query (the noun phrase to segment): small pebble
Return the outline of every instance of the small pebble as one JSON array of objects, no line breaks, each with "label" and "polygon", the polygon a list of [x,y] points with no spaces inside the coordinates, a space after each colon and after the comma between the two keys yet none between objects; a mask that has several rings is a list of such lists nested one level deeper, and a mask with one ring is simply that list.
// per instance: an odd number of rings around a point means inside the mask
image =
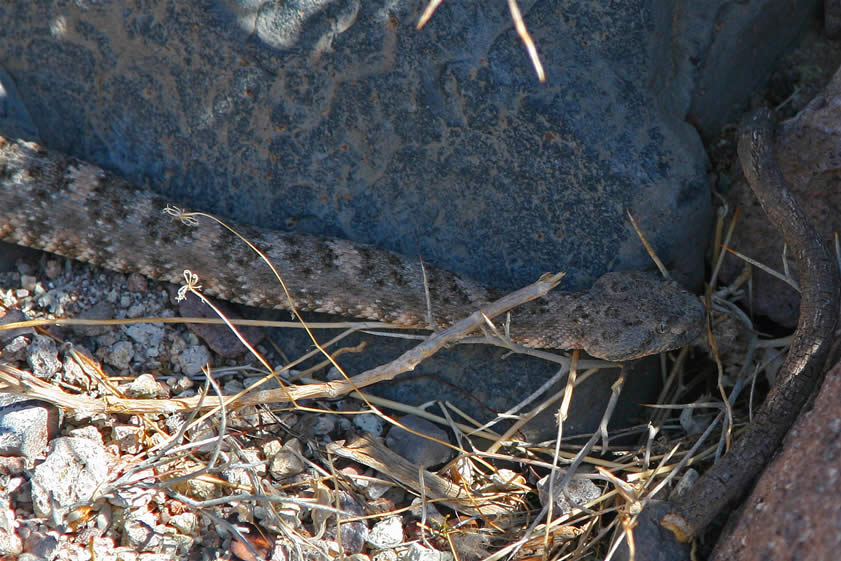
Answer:
[{"label": "small pebble", "polygon": [[113,511],[109,502],[102,502],[96,515],[95,520],[96,527],[103,532],[107,530],[110,527],[113,520]]},{"label": "small pebble", "polygon": [[126,453],[133,454],[139,453],[143,450],[142,441],[143,432],[139,427],[127,425],[118,425],[111,428],[111,441],[117,443],[121,451]]},{"label": "small pebble", "polygon": [[16,530],[17,526],[15,513],[7,496],[0,499],[0,558],[14,558],[22,552],[23,548],[23,544]]},{"label": "small pebble", "polygon": [[[137,324],[129,326],[126,330],[126,335],[138,344],[146,348],[146,352],[147,356],[158,356],[159,352],[159,347],[163,340],[165,333],[163,328],[154,325],[146,324]],[[154,354],[150,355],[148,350],[154,350]]]},{"label": "small pebble", "polygon": [[161,397],[168,397],[167,389],[154,378],[151,374],[146,373],[137,377],[130,383],[120,388],[129,397],[136,398],[149,399]]},{"label": "small pebble", "polygon": [[251,474],[262,476],[266,474],[266,464],[261,459],[260,451],[256,449],[242,449],[239,455],[239,461],[231,464],[222,470],[222,474],[226,481],[236,485],[250,486],[252,481]]},{"label": "small pebble", "polygon": [[146,277],[137,273],[131,273],[127,279],[127,287],[130,292],[139,293],[137,294],[145,295],[148,291],[148,281]]},{"label": "small pebble", "polygon": [[190,536],[196,536],[198,531],[198,516],[192,512],[185,512],[171,517],[169,523],[181,533]]},{"label": "small pebble", "polygon": [[372,547],[379,549],[393,548],[403,542],[404,538],[403,531],[403,519],[399,516],[390,516],[375,524],[369,533],[367,542]]},{"label": "small pebble", "polygon": [[224,383],[222,387],[224,395],[232,395],[238,393],[244,389],[244,385],[237,380],[231,380]]},{"label": "small pebble", "polygon": [[21,288],[27,292],[27,296],[34,291],[37,283],[37,279],[35,276],[27,275],[21,275]]},{"label": "small pebble", "polygon": [[136,318],[143,317],[146,313],[146,306],[142,302],[138,302],[131,305],[126,312],[126,316],[130,318]]},{"label": "small pebble", "polygon": [[59,278],[63,273],[63,269],[62,265],[58,260],[54,259],[50,259],[46,261],[44,272],[47,278],[51,280],[55,280]]},{"label": "small pebble", "polygon": [[192,345],[185,349],[175,357],[174,362],[184,375],[192,377],[201,373],[203,367],[211,361],[211,355],[207,348],[202,345]]},{"label": "small pebble", "polygon": [[97,428],[91,425],[87,425],[87,426],[75,428],[69,431],[69,436],[80,438],[86,438],[103,445],[103,437]]},{"label": "small pebble", "polygon": [[195,384],[189,377],[181,375],[183,376],[171,377],[167,379],[167,383],[171,389],[172,395],[178,395],[186,391],[191,389]]},{"label": "small pebble", "polygon": [[8,363],[19,362],[26,360],[28,347],[30,342],[26,336],[18,336],[2,348],[2,356],[4,361]]},{"label": "small pebble", "polygon": [[146,508],[134,510],[123,526],[123,539],[125,544],[138,551],[149,551],[158,548],[162,545],[162,540],[163,532],[158,529],[157,520],[157,516]]},{"label": "small pebble", "polygon": [[49,337],[41,335],[36,335],[33,339],[27,350],[28,354],[27,361],[33,373],[37,378],[44,379],[52,378],[61,368],[62,365],[59,359],[55,343],[53,339]]},{"label": "small pebble", "polygon": [[393,549],[387,549],[389,550],[384,550],[374,553],[372,557],[371,556],[372,561],[397,561],[398,557],[398,553]]},{"label": "small pebble", "polygon": [[44,453],[51,439],[58,432],[58,410],[52,405],[42,401],[4,394],[0,394],[0,456],[20,456],[25,457],[30,465],[34,465],[36,459]]},{"label": "small pebble", "polygon": [[[567,514],[572,511],[575,505],[583,505],[601,496],[601,491],[598,486],[588,479],[572,479],[567,485],[565,491],[560,488],[560,484],[564,478],[566,474],[565,470],[558,469],[555,473],[555,484],[553,489],[555,498],[555,515]],[[538,493],[541,504],[545,506],[549,498],[549,476],[547,475],[537,482]],[[566,498],[567,496],[576,504],[574,505]]]},{"label": "small pebble", "polygon": [[[23,311],[16,309],[0,310],[0,325],[3,325],[25,321],[29,319]],[[22,335],[32,335],[35,333],[34,328],[28,328],[24,327],[10,330],[0,331],[0,343],[7,343]]]},{"label": "small pebble", "polygon": [[310,427],[312,436],[323,436],[329,434],[334,430],[336,423],[335,415],[321,414],[320,415],[316,415],[311,426]]},{"label": "small pebble", "polygon": [[[369,530],[364,520],[357,520],[357,521],[341,523],[341,542],[345,554],[351,554],[358,553],[362,551],[368,538]],[[350,494],[344,491],[336,491],[335,493],[338,499],[338,507],[341,511],[340,519],[363,516],[366,514],[361,507]],[[331,516],[327,522],[327,530],[326,535],[332,538],[336,538],[336,523],[335,516]]]},{"label": "small pebble", "polygon": [[111,460],[102,445],[86,438],[59,437],[51,442],[49,452],[44,462],[35,467],[31,481],[31,492],[34,511],[37,516],[60,520],[77,503],[89,500],[97,490],[108,480]]},{"label": "small pebble", "polygon": [[446,519],[432,502],[424,501],[419,498],[416,498],[412,500],[409,512],[415,519],[425,519],[431,528],[441,528],[446,523]]},{"label": "small pebble", "polygon": [[383,432],[383,422],[381,417],[370,413],[366,413],[364,414],[353,416],[353,425],[357,427],[360,431],[371,434],[375,436],[381,436]]},{"label": "small pebble", "polygon": [[119,341],[110,347],[104,358],[105,362],[110,365],[122,370],[129,368],[131,361],[134,356],[134,348],[131,342],[125,341]]},{"label": "small pebble", "polygon": [[306,466],[300,456],[301,452],[300,442],[293,438],[284,445],[281,449],[276,451],[271,457],[267,456],[269,463],[268,467],[269,471],[274,478],[280,480],[285,479],[291,476],[301,473],[305,470]]},{"label": "small pebble", "polygon": [[451,553],[428,548],[416,542],[409,545],[407,550],[399,553],[397,557],[398,561],[453,561],[453,557]]}]

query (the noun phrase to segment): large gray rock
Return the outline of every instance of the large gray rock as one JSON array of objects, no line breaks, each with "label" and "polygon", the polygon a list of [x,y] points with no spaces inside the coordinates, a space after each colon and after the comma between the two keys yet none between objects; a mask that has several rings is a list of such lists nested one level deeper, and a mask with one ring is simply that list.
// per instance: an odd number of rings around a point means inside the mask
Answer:
[{"label": "large gray rock", "polygon": [[[567,270],[566,288],[585,287],[606,270],[645,268],[650,261],[624,213],[630,209],[665,263],[698,285],[710,212],[705,153],[695,129],[684,121],[691,108],[697,126],[708,131],[724,118],[709,84],[733,84],[713,92],[737,104],[816,7],[816,0],[781,3],[755,0],[737,5],[719,0],[681,4],[660,0],[613,4],[549,1],[519,3],[546,70],[547,82],[539,84],[503,2],[443,2],[423,31],[414,28],[425,3],[336,1],[170,3],[152,0],[140,6],[114,2],[60,4],[16,1],[0,6],[0,63],[13,79],[44,144],[100,164],[195,207],[255,224],[345,237],[409,254],[504,288],[520,287],[546,271]],[[513,370],[514,377],[548,375],[551,368]],[[733,80],[734,70],[747,67],[754,79]],[[757,24],[771,37],[740,33]],[[776,25],[767,14],[784,14],[786,25]]]},{"label": "large gray rock", "polygon": [[18,2],[0,13],[4,33],[0,61],[15,81],[46,145],[99,163],[196,207],[264,226],[294,228],[369,242],[454,269],[494,285],[516,288],[547,271],[567,270],[569,286],[586,286],[607,269],[647,267],[649,259],[625,217],[626,207],[636,215],[666,262],[698,278],[709,209],[703,149],[694,129],[683,121],[689,97],[676,87],[676,74],[665,67],[685,52],[666,53],[673,15],[662,2],[638,3],[625,9],[547,2],[522,5],[548,75],[547,83],[539,84],[503,3],[444,2],[423,31],[414,30],[422,4],[300,1],[276,3],[217,2],[215,6],[150,2],[141,8],[106,2],[80,7]]}]

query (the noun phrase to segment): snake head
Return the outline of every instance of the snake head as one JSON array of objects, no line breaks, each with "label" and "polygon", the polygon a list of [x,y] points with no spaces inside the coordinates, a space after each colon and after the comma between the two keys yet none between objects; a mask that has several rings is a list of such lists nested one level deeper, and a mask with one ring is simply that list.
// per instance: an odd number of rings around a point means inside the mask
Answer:
[{"label": "snake head", "polygon": [[522,345],[539,348],[580,349],[595,357],[612,361],[625,361],[675,349],[690,343],[703,332],[705,309],[698,298],[673,281],[667,281],[656,275],[640,272],[612,272],[601,276],[587,292],[552,291],[542,298],[519,307],[511,311],[510,332],[511,338]]},{"label": "snake head", "polygon": [[679,348],[689,343],[703,332],[705,309],[697,297],[686,290],[677,282],[664,280],[657,275],[641,272],[612,272],[601,276],[587,293],[588,306],[592,311],[580,327],[581,348],[596,357],[614,361],[624,361]]}]

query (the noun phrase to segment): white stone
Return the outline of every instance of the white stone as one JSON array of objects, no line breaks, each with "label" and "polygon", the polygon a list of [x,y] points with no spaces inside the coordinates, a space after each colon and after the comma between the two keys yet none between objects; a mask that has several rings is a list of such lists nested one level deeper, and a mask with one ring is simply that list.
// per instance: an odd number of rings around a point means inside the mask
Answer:
[{"label": "white stone", "polygon": [[398,554],[398,561],[453,561],[453,557],[451,553],[428,548],[418,543],[413,543],[405,550]]},{"label": "white stone", "polygon": [[191,512],[186,512],[172,516],[168,522],[182,534],[189,536],[196,536],[198,531],[198,519],[197,515]]},{"label": "white stone", "polygon": [[383,421],[379,416],[369,413],[353,416],[353,424],[361,431],[372,434],[375,436],[381,436],[383,432]]},{"label": "white stone", "polygon": [[369,533],[367,543],[371,546],[377,549],[385,549],[392,548],[403,542],[404,538],[402,517],[398,516],[389,516],[375,524]]}]

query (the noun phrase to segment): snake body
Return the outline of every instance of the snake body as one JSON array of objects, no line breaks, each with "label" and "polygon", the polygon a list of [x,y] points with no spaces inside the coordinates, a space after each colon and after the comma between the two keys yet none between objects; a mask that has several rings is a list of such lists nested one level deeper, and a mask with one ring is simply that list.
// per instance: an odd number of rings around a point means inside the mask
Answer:
[{"label": "snake body", "polygon": [[775,122],[769,109],[760,109],[748,116],[740,127],[738,146],[739,159],[747,181],[770,221],[779,228],[789,248],[793,250],[800,272],[801,300],[798,324],[787,356],[777,375],[777,381],[746,431],[725,455],[698,480],[663,521],[663,525],[671,530],[682,541],[698,535],[726,505],[746,492],[751,482],[763,469],[796,419],[822,375],[839,312],[839,273],[833,259],[787,186],[787,182],[781,172],[774,151]]},{"label": "snake body", "polygon": [[[218,223],[202,215],[192,227],[161,213],[169,203],[146,188],[139,187],[94,165],[44,148],[34,143],[0,137],[0,239],[123,272],[137,272],[158,280],[179,283],[186,268],[197,274],[205,294],[248,305],[286,309],[289,303],[273,274],[258,255]],[[419,261],[371,246],[343,240],[232,225],[266,254],[282,275],[298,309],[384,321],[409,328],[428,328],[449,326],[500,295],[470,279]],[[627,360],[680,347],[695,338],[702,330],[704,311],[697,298],[674,283],[640,272],[613,272],[600,277],[588,292],[553,292],[543,298],[512,310],[510,334],[513,341],[527,346],[584,350],[596,357],[612,360]]]}]

